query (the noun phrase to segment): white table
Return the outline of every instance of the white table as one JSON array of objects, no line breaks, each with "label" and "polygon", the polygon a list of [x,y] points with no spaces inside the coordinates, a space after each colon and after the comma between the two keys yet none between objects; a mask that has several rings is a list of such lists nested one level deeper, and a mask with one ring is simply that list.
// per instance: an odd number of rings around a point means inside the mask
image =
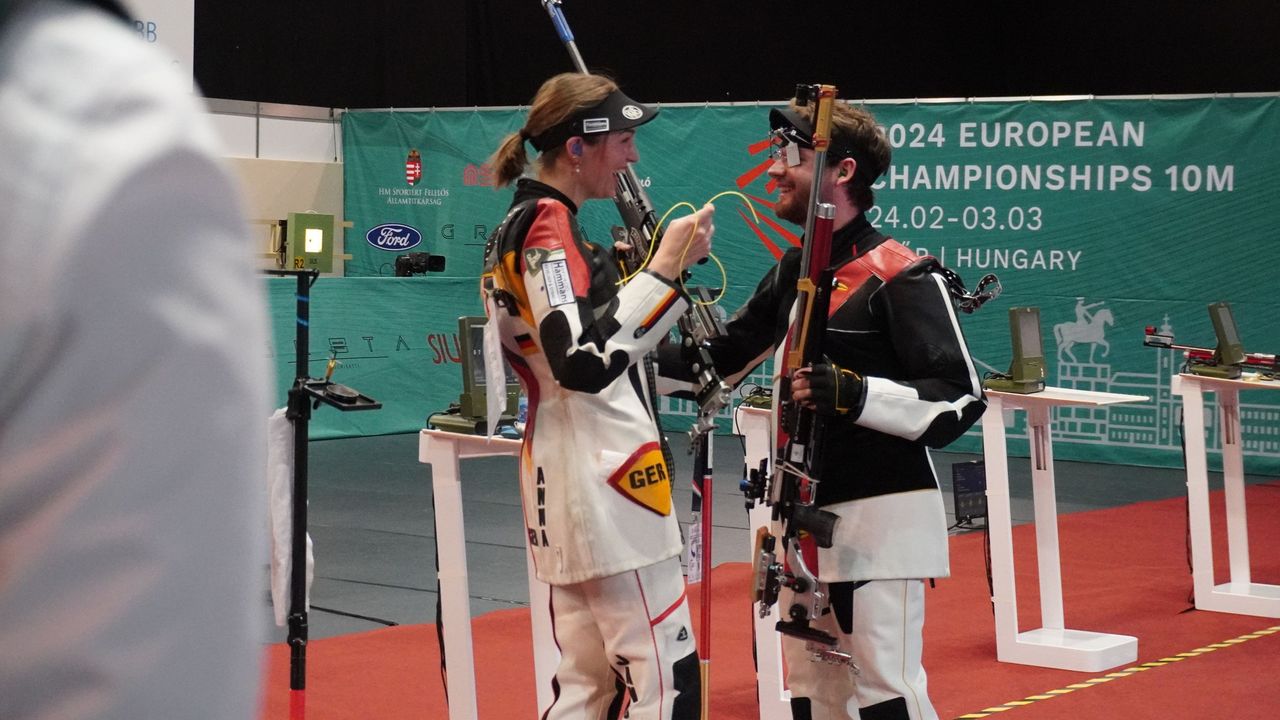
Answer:
[{"label": "white table", "polygon": [[[775,604],[766,618],[759,618],[756,605],[752,605],[752,611],[757,668],[758,697],[761,720],[788,720],[792,717],[790,707],[790,691],[786,690],[781,651],[781,635],[776,629],[776,623],[781,619],[779,605]],[[772,466],[774,437],[770,410],[739,405],[736,411],[736,427],[744,437],[745,448],[744,463],[748,471],[759,468],[761,460],[768,459]],[[780,528],[771,519],[772,509],[761,502],[749,511],[749,555],[754,563],[754,546],[757,528],[766,527],[775,535],[780,535]]]},{"label": "white table", "polygon": [[[435,512],[437,550],[439,559],[439,588],[449,703],[449,719],[454,720],[477,720],[477,708],[474,663],[459,460],[493,456],[519,456],[520,441],[424,429],[420,432],[419,461],[431,465]],[[532,624],[535,679],[538,707],[547,707],[551,701],[551,678],[559,659],[546,612],[541,611],[549,603],[549,587],[536,579],[531,554],[526,551]]]},{"label": "white table", "polygon": [[[1137,660],[1137,641],[1135,637],[1069,629],[1064,627],[1061,573],[1051,433],[1051,409],[1056,406],[1099,406],[1148,400],[1146,396],[1118,394],[1049,387],[1032,395],[987,390],[988,407],[981,421],[986,472],[997,651],[998,661],[1089,672],[1098,671]],[[1023,409],[1028,416],[1042,627],[1019,633],[1018,628],[1005,425],[1005,413]]]},{"label": "white table", "polygon": [[[1280,618],[1280,586],[1251,582],[1247,530],[1240,420],[1239,394],[1241,390],[1280,390],[1280,382],[1272,381],[1264,382],[1214,378],[1181,373],[1172,379],[1172,392],[1183,397],[1187,480],[1195,605],[1197,609]],[[1230,575],[1227,583],[1214,585],[1213,553],[1209,504],[1204,398],[1205,393],[1217,393],[1219,414]]]}]

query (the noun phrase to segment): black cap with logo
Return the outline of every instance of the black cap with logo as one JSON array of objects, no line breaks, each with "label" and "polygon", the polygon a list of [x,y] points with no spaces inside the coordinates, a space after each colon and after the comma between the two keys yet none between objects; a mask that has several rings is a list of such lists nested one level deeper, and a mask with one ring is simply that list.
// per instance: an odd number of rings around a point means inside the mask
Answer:
[{"label": "black cap with logo", "polygon": [[571,137],[620,131],[637,127],[656,117],[659,109],[638,103],[627,96],[620,90],[614,90],[603,101],[592,107],[577,112],[564,121],[535,136],[528,138],[530,143],[540,152],[556,147]]},{"label": "black cap with logo", "polygon": [[[770,109],[770,125],[772,133],[779,138],[808,149],[813,149],[813,123],[807,115],[790,107]],[[865,159],[865,154],[860,148],[856,147],[852,138],[848,137],[833,124],[831,141],[828,147],[828,164],[845,157],[854,159],[857,165],[854,175],[860,178],[868,185],[874,183],[879,174],[874,172],[875,164]]]}]

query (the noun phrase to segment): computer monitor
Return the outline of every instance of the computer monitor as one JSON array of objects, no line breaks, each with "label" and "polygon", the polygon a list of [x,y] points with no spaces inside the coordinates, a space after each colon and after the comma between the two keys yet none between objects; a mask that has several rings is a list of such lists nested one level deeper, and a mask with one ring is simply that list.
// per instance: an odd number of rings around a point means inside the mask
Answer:
[{"label": "computer monitor", "polygon": [[975,519],[987,517],[985,462],[981,460],[957,462],[952,465],[953,508],[957,527],[973,527],[972,523]]},{"label": "computer monitor", "polygon": [[988,389],[1021,393],[1034,393],[1044,389],[1046,373],[1040,326],[1039,308],[1034,307],[1016,307],[1009,310],[1010,332],[1013,356],[1007,377],[988,378],[983,385]]},{"label": "computer monitor", "polygon": [[1230,305],[1226,301],[1209,304],[1208,309],[1214,329],[1217,342],[1215,358],[1220,365],[1239,365],[1246,361],[1246,354],[1235,323]]},{"label": "computer monitor", "polygon": [[1226,301],[1208,304],[1209,315],[1214,328],[1216,345],[1211,362],[1199,361],[1190,362],[1187,369],[1194,374],[1211,377],[1231,379],[1238,378],[1242,375],[1242,365],[1246,360],[1246,354],[1235,323],[1230,306]]},{"label": "computer monitor", "polygon": [[[484,326],[487,320],[484,316],[465,316],[459,318],[458,332],[461,360],[463,385],[459,403],[461,416],[479,418],[487,414],[487,392],[484,353]],[[504,413],[511,416],[516,414],[520,391],[519,380],[509,365],[504,361],[507,401]]]}]

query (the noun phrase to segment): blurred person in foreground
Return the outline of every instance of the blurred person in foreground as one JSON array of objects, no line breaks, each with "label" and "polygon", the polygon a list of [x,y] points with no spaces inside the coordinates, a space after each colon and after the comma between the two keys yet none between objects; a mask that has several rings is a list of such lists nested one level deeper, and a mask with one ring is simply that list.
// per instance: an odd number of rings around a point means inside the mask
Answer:
[{"label": "blurred person in foreground", "polygon": [[0,8],[0,339],[0,714],[6,720],[188,718],[243,720],[257,716],[261,647],[261,570],[265,562],[261,491],[265,466],[265,420],[270,411],[263,292],[254,273],[235,183],[217,158],[216,142],[188,78],[175,70],[171,59],[140,39],[120,8],[107,0],[18,0]]}]

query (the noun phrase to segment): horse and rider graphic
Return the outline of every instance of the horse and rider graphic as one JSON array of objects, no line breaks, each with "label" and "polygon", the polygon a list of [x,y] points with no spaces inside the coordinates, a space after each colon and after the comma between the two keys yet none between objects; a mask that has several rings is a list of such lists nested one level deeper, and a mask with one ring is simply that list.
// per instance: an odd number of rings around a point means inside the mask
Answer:
[{"label": "horse and rider graphic", "polygon": [[1106,357],[1109,352],[1109,345],[1105,338],[1105,327],[1114,324],[1114,317],[1110,310],[1104,307],[1091,313],[1090,311],[1103,305],[1105,301],[1085,305],[1084,297],[1077,297],[1075,309],[1076,320],[1055,324],[1053,330],[1060,362],[1064,356],[1072,362],[1078,361],[1071,348],[1078,343],[1090,343],[1089,362],[1094,362],[1094,352],[1099,344],[1103,349],[1102,357]]}]

